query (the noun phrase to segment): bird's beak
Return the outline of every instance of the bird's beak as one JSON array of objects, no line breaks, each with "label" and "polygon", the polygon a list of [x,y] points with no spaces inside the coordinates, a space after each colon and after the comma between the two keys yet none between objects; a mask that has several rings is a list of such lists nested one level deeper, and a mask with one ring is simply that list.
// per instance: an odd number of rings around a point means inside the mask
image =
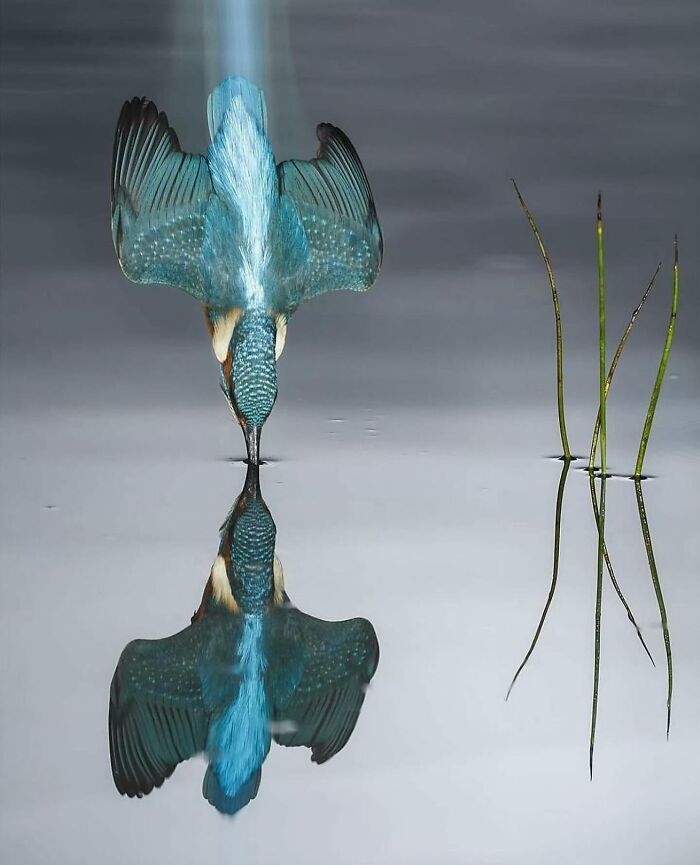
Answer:
[{"label": "bird's beak", "polygon": [[247,499],[256,499],[260,497],[259,474],[259,466],[251,462],[248,463],[246,478],[244,486],[244,494]]},{"label": "bird's beak", "polygon": [[255,466],[259,465],[259,443],[261,427],[250,425],[246,425],[244,432],[247,450],[248,463]]}]

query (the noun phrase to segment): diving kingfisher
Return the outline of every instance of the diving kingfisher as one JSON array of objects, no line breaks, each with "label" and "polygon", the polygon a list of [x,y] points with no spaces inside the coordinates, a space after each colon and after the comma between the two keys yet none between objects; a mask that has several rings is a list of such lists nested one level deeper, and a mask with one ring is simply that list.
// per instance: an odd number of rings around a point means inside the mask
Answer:
[{"label": "diving kingfisher", "polygon": [[275,554],[276,526],[259,492],[258,467],[249,463],[245,485],[222,528],[220,546],[204,590],[201,603],[187,628],[165,639],[132,641],[122,652],[112,680],[109,703],[109,745],[113,778],[119,793],[140,798],[163,784],[179,763],[202,751],[208,762],[202,794],[221,813],[233,815],[256,797],[272,738],[281,745],[310,747],[312,761],[323,764],[344,747],[355,728],[368,686],[378,665],[379,647],[372,623],[360,617],[335,623],[314,618],[294,608],[286,594],[281,564]]},{"label": "diving kingfisher", "polygon": [[208,97],[207,114],[211,142],[206,156],[183,153],[165,114],[146,98],[135,98],[123,105],[116,129],[112,171],[112,236],[123,274],[136,283],[171,283],[202,302],[214,352],[221,368],[221,386],[231,410],[243,429],[249,462],[258,464],[260,431],[277,397],[276,362],[284,348],[288,319],[301,302],[334,289],[367,290],[375,281],[383,258],[383,240],[368,179],[353,145],[341,130],[325,122],[316,127],[320,147],[314,160],[287,160],[277,165],[267,136],[266,106],[262,92],[242,76],[225,79]]}]

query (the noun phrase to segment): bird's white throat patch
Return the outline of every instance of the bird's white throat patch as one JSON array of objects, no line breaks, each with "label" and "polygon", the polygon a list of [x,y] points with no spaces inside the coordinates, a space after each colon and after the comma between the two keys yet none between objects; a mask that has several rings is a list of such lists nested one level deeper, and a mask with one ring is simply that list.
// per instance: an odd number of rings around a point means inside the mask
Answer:
[{"label": "bird's white throat patch", "polygon": [[230,343],[234,330],[243,313],[242,308],[234,307],[226,312],[216,320],[213,326],[212,339],[212,345],[214,353],[219,363],[223,364],[227,358]]},{"label": "bird's white throat patch", "polygon": [[278,314],[276,317],[276,332],[275,355],[275,359],[278,360],[282,353],[285,345],[287,332],[287,320],[286,316],[282,314]]},{"label": "bird's white throat patch", "polygon": [[232,612],[239,612],[239,606],[232,594],[227,572],[226,564],[223,556],[218,555],[215,560],[211,568],[210,577],[213,599]]},{"label": "bird's white throat patch", "polygon": [[281,606],[284,602],[284,576],[282,564],[276,553],[274,559],[273,579],[274,585],[274,591],[273,602],[275,606]]}]

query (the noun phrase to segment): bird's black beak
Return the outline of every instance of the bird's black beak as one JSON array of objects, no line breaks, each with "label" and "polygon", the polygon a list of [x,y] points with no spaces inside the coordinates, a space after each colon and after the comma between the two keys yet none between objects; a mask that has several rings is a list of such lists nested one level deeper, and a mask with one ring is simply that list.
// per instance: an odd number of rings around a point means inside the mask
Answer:
[{"label": "bird's black beak", "polygon": [[260,497],[259,472],[259,465],[248,462],[246,477],[243,491],[243,495],[248,499],[256,499]]},{"label": "bird's black beak", "polygon": [[261,427],[250,425],[246,425],[244,432],[247,450],[247,458],[249,464],[257,466],[260,464],[259,455],[259,444]]}]

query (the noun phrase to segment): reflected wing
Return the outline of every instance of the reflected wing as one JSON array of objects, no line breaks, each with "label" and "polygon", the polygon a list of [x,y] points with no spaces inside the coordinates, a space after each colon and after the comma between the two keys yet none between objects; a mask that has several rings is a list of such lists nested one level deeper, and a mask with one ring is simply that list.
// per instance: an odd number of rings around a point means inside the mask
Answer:
[{"label": "reflected wing", "polygon": [[174,285],[205,302],[205,291],[200,274],[200,261],[204,230],[204,213],[213,188],[205,157],[183,153],[164,113],[159,113],[155,105],[147,99],[135,99],[123,105],[115,134],[112,181],[112,237],[122,269],[128,278],[139,283],[165,283]]},{"label": "reflected wing", "polygon": [[298,209],[309,243],[309,271],[305,282],[302,300],[333,290],[344,289],[359,291],[368,289],[375,280],[381,264],[383,248],[382,237],[368,180],[359,158],[351,142],[341,130],[329,124],[320,124],[317,128],[317,135],[321,144],[316,158],[309,161],[291,160],[278,164],[280,192],[291,197]]},{"label": "reflected wing", "polygon": [[149,793],[171,775],[178,763],[205,749],[209,718],[203,699],[199,671],[202,656],[207,652],[209,630],[205,620],[194,624],[174,636],[159,640],[135,640],[127,645],[120,658],[111,683],[109,711],[109,732],[110,754],[114,783],[121,794],[140,797]]},{"label": "reflected wing", "polygon": [[[379,647],[372,624],[360,618],[339,622],[328,622],[308,616],[293,608],[279,611],[278,636],[272,659],[279,658],[286,675],[273,678],[273,734],[275,741],[284,746],[306,745],[312,749],[312,761],[323,764],[344,747],[355,727],[364,699],[366,688],[378,665]],[[290,676],[293,680],[291,687],[287,680]]]}]

